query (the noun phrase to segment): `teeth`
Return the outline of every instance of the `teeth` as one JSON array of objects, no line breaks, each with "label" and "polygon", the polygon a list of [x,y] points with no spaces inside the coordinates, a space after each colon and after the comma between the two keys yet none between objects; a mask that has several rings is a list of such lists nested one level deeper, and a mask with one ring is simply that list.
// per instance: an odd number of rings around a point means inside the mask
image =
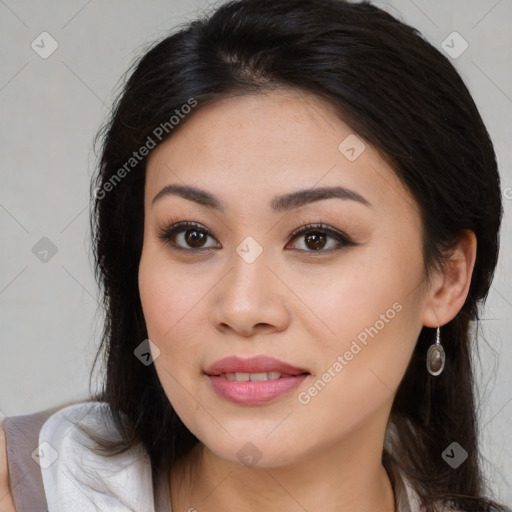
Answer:
[{"label": "teeth", "polygon": [[281,378],[281,373],[274,371],[269,372],[249,373],[235,372],[237,373],[229,373],[221,374],[220,376],[225,378],[230,381],[245,382],[252,381],[256,381],[275,380]]}]

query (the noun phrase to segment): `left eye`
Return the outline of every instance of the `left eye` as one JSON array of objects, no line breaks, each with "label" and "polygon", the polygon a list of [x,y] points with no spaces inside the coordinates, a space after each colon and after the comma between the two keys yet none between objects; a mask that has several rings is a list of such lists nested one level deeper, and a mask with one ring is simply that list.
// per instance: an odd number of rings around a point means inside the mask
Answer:
[{"label": "left eye", "polygon": [[[318,224],[316,225],[304,226],[293,232],[291,235],[292,240],[301,237],[304,241],[304,243],[307,248],[313,250],[299,249],[308,252],[328,252],[342,249],[343,247],[356,245],[347,235],[322,224]],[[331,247],[326,250],[320,250],[325,248],[327,239],[333,238],[337,243],[337,247]]]},{"label": "left eye", "polygon": [[[291,240],[302,237],[306,249],[298,249],[305,252],[330,252],[335,250],[339,250],[344,247],[356,245],[347,235],[322,224],[304,226],[293,232],[290,236]],[[208,237],[213,238],[208,230],[198,224],[189,222],[180,222],[163,229],[159,232],[158,237],[168,243],[174,248],[179,250],[221,248],[220,244],[208,246],[204,244]],[[330,237],[337,243],[323,251],[329,245],[327,242]],[[181,239],[184,245],[181,245],[176,241],[177,237]]]}]

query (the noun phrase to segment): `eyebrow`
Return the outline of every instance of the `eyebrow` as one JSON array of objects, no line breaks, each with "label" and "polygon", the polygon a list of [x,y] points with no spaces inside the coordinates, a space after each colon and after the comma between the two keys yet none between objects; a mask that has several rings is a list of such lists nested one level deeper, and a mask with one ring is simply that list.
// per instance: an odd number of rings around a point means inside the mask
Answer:
[{"label": "eyebrow", "polygon": [[[325,187],[305,189],[300,190],[274,197],[270,203],[272,210],[277,213],[300,207],[306,204],[325,199],[336,198],[358,202],[366,206],[371,207],[371,203],[358,193],[352,190],[339,186],[333,187]],[[175,184],[169,184],[157,193],[152,201],[152,205],[160,199],[166,196],[178,196],[197,203],[210,209],[224,212],[225,208],[224,204],[218,198],[206,191],[192,186]]]}]

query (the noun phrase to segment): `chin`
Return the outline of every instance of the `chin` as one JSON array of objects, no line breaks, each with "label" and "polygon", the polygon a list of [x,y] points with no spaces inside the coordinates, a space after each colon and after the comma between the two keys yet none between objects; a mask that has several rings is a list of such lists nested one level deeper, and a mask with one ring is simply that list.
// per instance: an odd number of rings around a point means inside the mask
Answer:
[{"label": "chin", "polygon": [[226,445],[212,446],[207,444],[207,448],[219,458],[230,464],[249,469],[271,469],[286,466],[297,462],[300,455],[296,450],[276,447],[274,443],[253,441],[232,441]]}]

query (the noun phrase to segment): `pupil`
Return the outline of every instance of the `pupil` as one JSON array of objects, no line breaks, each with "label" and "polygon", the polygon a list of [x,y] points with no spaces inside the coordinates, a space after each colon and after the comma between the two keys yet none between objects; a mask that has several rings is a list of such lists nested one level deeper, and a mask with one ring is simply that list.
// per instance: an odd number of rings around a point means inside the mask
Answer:
[{"label": "pupil", "polygon": [[196,247],[200,247],[203,240],[205,236],[205,233],[202,233],[196,230],[187,230],[185,237],[187,241],[191,246]]},{"label": "pupil", "polygon": [[313,246],[309,248],[317,249],[322,248],[325,244],[325,235],[323,235],[316,233],[317,234],[312,234],[306,235],[306,244],[310,243],[311,241]]}]

